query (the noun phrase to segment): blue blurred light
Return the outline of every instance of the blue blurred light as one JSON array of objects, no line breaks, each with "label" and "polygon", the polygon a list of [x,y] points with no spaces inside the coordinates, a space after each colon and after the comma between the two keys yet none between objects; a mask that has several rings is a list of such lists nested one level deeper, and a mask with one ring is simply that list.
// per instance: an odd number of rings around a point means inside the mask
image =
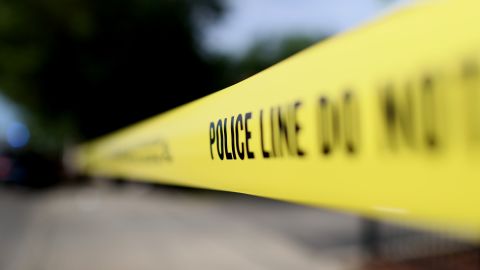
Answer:
[{"label": "blue blurred light", "polygon": [[28,142],[30,138],[30,133],[28,127],[24,124],[20,122],[13,122],[13,123],[9,125],[6,132],[7,140],[8,143],[11,147],[16,148],[20,148],[26,145]]}]

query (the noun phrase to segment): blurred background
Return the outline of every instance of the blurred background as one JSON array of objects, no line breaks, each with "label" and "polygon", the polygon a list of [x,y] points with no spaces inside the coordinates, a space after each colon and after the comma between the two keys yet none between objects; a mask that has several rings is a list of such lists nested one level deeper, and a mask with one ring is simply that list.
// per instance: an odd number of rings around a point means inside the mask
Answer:
[{"label": "blurred background", "polygon": [[[444,236],[364,220],[354,216],[241,195],[121,182],[107,182],[96,179],[71,179],[62,166],[62,152],[71,146],[118,129],[214,92],[244,79],[312,44],[354,27],[409,2],[405,0],[303,0],[101,0],[0,0],[0,269],[307,269],[385,269],[390,266],[396,269],[459,269],[458,260],[443,256],[439,261],[438,254],[461,257],[461,266],[480,265],[479,249],[464,242]],[[417,256],[426,250],[433,260],[425,262]]]}]

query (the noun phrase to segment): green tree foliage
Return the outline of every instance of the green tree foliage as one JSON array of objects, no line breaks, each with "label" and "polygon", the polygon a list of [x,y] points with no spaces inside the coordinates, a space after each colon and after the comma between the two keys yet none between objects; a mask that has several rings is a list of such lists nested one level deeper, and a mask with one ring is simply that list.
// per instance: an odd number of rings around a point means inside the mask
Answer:
[{"label": "green tree foliage", "polygon": [[229,57],[221,56],[214,57],[215,61],[214,66],[218,68],[219,77],[222,88],[245,79],[287,58],[317,42],[327,37],[327,35],[322,35],[316,38],[315,37],[300,35],[292,35],[279,40],[262,39],[253,44],[253,46],[243,55],[237,59],[233,59]]},{"label": "green tree foliage", "polygon": [[217,0],[21,0],[0,0],[0,89],[14,100],[24,105],[36,116],[37,126],[56,126],[59,122],[72,124],[60,124],[60,134],[76,126],[85,137],[94,137],[174,107],[209,93],[215,85],[213,72],[198,52],[195,37],[194,16],[207,16],[214,18],[220,15],[222,9]]}]

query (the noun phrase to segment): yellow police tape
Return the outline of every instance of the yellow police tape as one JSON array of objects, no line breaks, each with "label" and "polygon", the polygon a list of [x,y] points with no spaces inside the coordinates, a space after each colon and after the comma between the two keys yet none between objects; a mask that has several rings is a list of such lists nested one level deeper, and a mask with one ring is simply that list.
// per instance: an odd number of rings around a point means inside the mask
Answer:
[{"label": "yellow police tape", "polygon": [[75,166],[85,174],[156,182],[245,193],[357,213],[362,215],[430,226],[453,228],[475,236],[480,230],[480,0],[420,1],[364,27],[322,42],[240,83],[201,99],[79,147],[75,157]]}]

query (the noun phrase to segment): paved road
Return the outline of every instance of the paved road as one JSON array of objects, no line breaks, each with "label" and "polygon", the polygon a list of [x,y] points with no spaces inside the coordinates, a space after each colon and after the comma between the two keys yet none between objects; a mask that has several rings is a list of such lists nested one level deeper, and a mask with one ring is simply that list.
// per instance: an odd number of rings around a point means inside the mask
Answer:
[{"label": "paved road", "polygon": [[167,188],[154,188],[143,185],[112,186],[101,182],[93,185],[70,187],[61,187],[38,193],[17,189],[0,188],[0,269],[11,270],[24,270],[149,269],[185,270],[192,269],[250,269],[354,269],[360,264],[359,231],[359,221],[356,217],[312,208],[231,193],[205,192]]},{"label": "paved road", "polygon": [[151,269],[344,269],[357,263],[358,220],[352,216],[336,214],[317,209],[230,193],[202,192],[132,185],[123,187],[97,185],[92,186],[64,187],[38,193],[17,189],[0,189],[0,269],[11,270],[21,270]]}]

